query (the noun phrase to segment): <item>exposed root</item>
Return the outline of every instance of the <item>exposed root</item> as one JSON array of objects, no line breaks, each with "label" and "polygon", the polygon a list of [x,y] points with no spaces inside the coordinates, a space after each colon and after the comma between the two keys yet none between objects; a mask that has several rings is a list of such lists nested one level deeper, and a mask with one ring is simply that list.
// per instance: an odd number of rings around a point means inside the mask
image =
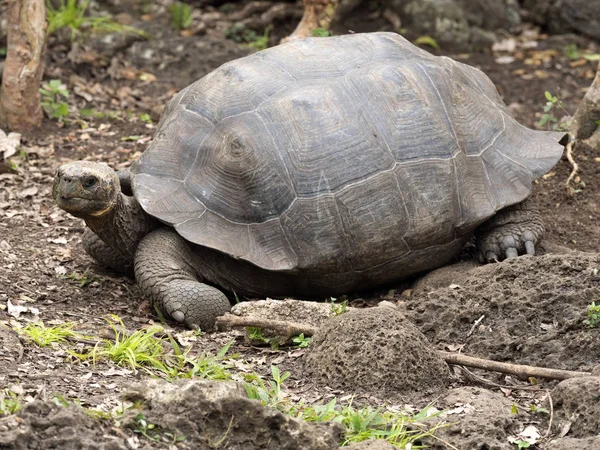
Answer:
[{"label": "exposed root", "polygon": [[567,191],[570,195],[574,193],[574,189],[571,185],[571,183],[579,171],[579,166],[573,157],[574,140],[570,139],[566,147],[566,156],[572,168],[572,169],[565,183],[565,188],[566,186]]},{"label": "exposed root", "polygon": [[550,414],[548,426],[543,438],[547,438],[550,435],[553,421],[554,410],[553,406],[553,402],[550,391],[547,391],[547,397],[549,402],[550,410]]}]

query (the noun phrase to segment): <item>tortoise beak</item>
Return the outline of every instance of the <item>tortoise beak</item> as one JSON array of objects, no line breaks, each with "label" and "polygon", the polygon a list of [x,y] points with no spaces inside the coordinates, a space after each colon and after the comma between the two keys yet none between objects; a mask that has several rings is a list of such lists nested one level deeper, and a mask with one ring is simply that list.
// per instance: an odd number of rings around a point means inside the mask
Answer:
[{"label": "tortoise beak", "polygon": [[79,180],[75,178],[58,174],[57,175],[55,181],[54,189],[55,193],[61,197],[61,199],[68,199],[78,196],[75,194],[79,193],[81,188]]}]

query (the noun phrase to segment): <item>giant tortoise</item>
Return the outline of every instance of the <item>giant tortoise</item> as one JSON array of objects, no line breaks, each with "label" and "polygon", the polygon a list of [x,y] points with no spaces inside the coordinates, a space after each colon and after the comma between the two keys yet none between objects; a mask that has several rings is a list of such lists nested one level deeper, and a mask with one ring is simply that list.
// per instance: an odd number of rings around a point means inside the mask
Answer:
[{"label": "giant tortoise", "polygon": [[545,229],[539,215],[525,201],[531,192],[533,181],[551,169],[563,155],[563,134],[531,130],[514,121],[491,81],[481,71],[448,58],[430,55],[395,33],[371,33],[295,41],[231,61],[181,91],[168,105],[151,144],[128,173],[118,174],[101,163],[73,162],[59,167],[52,192],[59,207],[84,220],[91,231],[83,239],[88,252],[100,262],[119,269],[132,264],[140,289],[161,312],[188,326],[208,329],[231,306],[224,292],[245,296],[319,298],[361,290],[403,279],[448,263],[474,234],[483,260],[499,260],[534,251]]}]

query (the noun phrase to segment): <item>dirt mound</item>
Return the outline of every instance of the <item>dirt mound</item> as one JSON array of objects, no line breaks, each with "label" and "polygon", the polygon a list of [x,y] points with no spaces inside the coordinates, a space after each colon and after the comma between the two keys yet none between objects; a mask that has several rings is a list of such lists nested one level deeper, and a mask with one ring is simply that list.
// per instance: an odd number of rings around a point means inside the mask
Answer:
[{"label": "dirt mound", "polygon": [[583,439],[570,438],[564,437],[551,442],[546,450],[580,450],[584,449],[589,450],[600,450],[600,437],[591,437]]},{"label": "dirt mound", "polygon": [[600,377],[591,376],[593,377],[586,377],[569,379],[561,382],[552,390],[552,399],[554,403],[555,415],[558,425],[561,430],[570,424],[569,433],[569,437],[586,437],[600,435]]},{"label": "dirt mound", "polygon": [[[446,397],[441,400],[441,406],[452,413],[448,418],[448,425],[440,427],[435,434],[436,438],[428,438],[428,444],[432,450],[441,450],[449,448],[446,444],[448,443],[459,449],[514,449],[515,447],[509,443],[508,436],[515,434],[523,418],[521,413],[515,414],[512,409],[513,401],[501,394],[484,389],[472,387],[461,387],[450,391]],[[434,424],[438,419],[434,417]]]},{"label": "dirt mound", "polygon": [[194,448],[260,449],[287,450],[302,448],[314,450],[326,450],[337,449],[342,435],[342,427],[338,424],[311,424],[283,414],[276,409],[264,407],[257,401],[248,399],[244,389],[240,384],[232,382],[221,382],[194,379],[182,381],[173,384],[157,380],[150,380],[139,385],[129,393],[128,398],[135,401],[140,400],[145,403],[144,416],[147,422],[155,424],[164,429],[173,430],[185,437],[185,441]]},{"label": "dirt mound", "polygon": [[312,424],[286,416],[275,409],[262,406],[259,402],[248,399],[243,387],[238,383],[201,380],[185,380],[172,384],[159,380],[150,380],[133,387],[127,395],[128,399],[140,402],[141,407],[127,411],[121,421],[121,430],[109,419],[92,419],[81,408],[73,406],[66,408],[38,400],[25,406],[18,414],[0,419],[0,449],[51,449],[118,450],[135,447],[138,436],[143,448],[169,448],[168,443],[179,442],[177,448],[267,449],[280,450],[291,449],[330,450],[337,449],[344,429],[338,424]]},{"label": "dirt mound", "polygon": [[[589,370],[600,361],[600,328],[591,328],[585,323],[588,305],[600,298],[600,254],[574,252],[567,254],[551,254],[535,257],[524,256],[497,264],[491,264],[471,269],[461,277],[458,271],[453,272],[454,285],[419,293],[405,301],[407,314],[430,340],[441,348],[448,344],[462,344],[464,354],[510,362],[574,370]],[[473,324],[480,319],[478,326],[473,329]]]},{"label": "dirt mound", "polygon": [[306,369],[317,380],[331,387],[344,389],[349,391],[366,390],[374,395],[395,396],[417,392],[421,393],[438,391],[446,385],[450,376],[448,367],[417,328],[394,306],[380,306],[375,308],[357,309],[347,312],[328,321],[313,338],[307,354]]}]

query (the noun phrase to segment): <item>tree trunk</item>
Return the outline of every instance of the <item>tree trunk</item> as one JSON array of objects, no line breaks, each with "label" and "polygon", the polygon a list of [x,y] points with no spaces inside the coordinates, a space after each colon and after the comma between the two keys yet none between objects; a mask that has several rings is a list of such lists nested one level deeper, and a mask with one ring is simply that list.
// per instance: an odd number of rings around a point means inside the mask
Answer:
[{"label": "tree trunk", "polygon": [[44,0],[10,0],[8,4],[8,43],[7,54],[2,79],[2,88],[0,94],[0,126],[17,131],[24,131],[29,130],[40,125],[43,117],[40,102],[39,88],[43,74],[47,24],[46,17],[46,10]]},{"label": "tree trunk", "polygon": [[589,139],[598,127],[598,122],[600,122],[600,63],[599,63],[596,75],[589,89],[577,109],[573,118],[573,132],[576,139]]},{"label": "tree trunk", "polygon": [[280,41],[282,43],[311,36],[314,29],[321,28],[329,31],[331,22],[333,20],[339,0],[304,0],[304,13],[302,19],[293,33]]}]

